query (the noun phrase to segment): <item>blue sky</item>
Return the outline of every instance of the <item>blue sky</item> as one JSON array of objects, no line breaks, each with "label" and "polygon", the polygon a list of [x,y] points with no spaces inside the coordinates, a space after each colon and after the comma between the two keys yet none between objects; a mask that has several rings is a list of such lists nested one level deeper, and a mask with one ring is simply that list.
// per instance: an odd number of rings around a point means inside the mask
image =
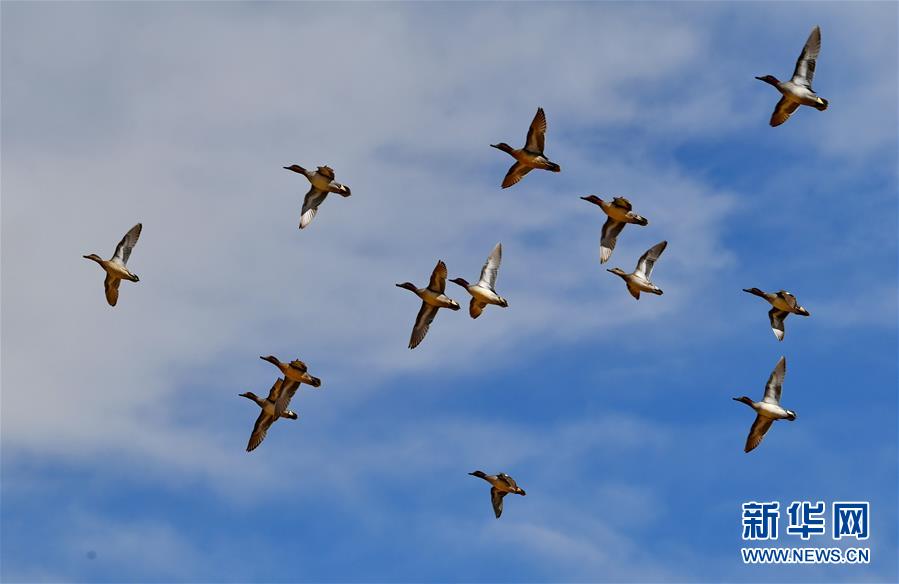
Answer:
[{"label": "blue sky", "polygon": [[[635,581],[897,581],[897,156],[897,5],[893,3],[464,3],[2,3],[2,485],[0,575],[3,581]],[[740,562],[740,505],[747,500],[869,500],[872,506],[871,565],[748,567]],[[418,350],[405,349],[419,302],[394,282],[425,282],[437,258],[445,260],[451,275],[473,279],[496,241],[505,247],[497,289],[511,304],[472,321],[464,312],[440,314]],[[651,225],[625,229],[609,264],[630,270],[643,250],[664,238],[670,242],[652,278],[666,293],[636,302],[597,259],[601,211],[578,197],[626,195]],[[276,371],[257,357],[301,357],[323,382],[321,391],[301,390],[293,402],[299,421],[277,423],[257,452],[243,452],[258,409],[236,394],[267,391]],[[778,95],[754,75],[788,76],[811,26],[823,28],[815,87],[832,105],[825,113],[802,108],[781,128],[766,125]],[[800,418],[776,424],[756,452],[741,452],[753,414],[731,396],[757,396],[780,355],[789,361],[782,402]],[[546,153],[563,167],[560,174],[535,172],[510,190],[498,189],[511,160],[488,143],[520,143],[538,105],[548,118]],[[99,270],[79,256],[108,253],[137,220],[145,227],[129,263],[142,282],[123,284],[117,308],[105,306]],[[308,230],[296,230],[306,181],[280,167],[331,164],[354,196],[328,199]],[[785,342],[772,337],[765,303],[740,289],[790,289],[813,316],[788,318]],[[508,500],[502,520],[492,518],[487,485],[465,474],[476,468],[514,475],[529,495]]]}]

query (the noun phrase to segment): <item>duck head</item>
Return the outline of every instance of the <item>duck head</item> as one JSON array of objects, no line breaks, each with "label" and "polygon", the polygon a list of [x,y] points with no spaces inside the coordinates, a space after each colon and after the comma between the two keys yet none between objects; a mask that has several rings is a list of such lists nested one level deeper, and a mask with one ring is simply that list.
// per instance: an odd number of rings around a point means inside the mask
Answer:
[{"label": "duck head", "polygon": [[796,313],[803,316],[810,316],[810,314],[805,308],[800,306],[796,308]]},{"label": "duck head", "polygon": [[777,78],[771,75],[767,75],[763,76],[756,76],[755,78],[762,81],[767,83],[773,86],[778,86],[780,82]]},{"label": "duck head", "polygon": [[271,355],[267,356],[260,356],[260,359],[271,363],[275,365],[280,365],[280,361],[275,357]]},{"label": "duck head", "polygon": [[281,417],[294,420],[298,419],[298,414],[295,412],[291,410],[285,410],[281,415]]},{"label": "duck head", "polygon": [[305,175],[307,171],[302,167],[296,164],[291,165],[283,167],[284,169],[288,170]]},{"label": "duck head", "polygon": [[522,496],[525,496],[526,494],[525,490],[519,487],[516,487],[515,493]]},{"label": "duck head", "polygon": [[461,278],[455,278],[448,281],[458,284],[464,288],[468,288],[469,284],[465,279]]},{"label": "duck head", "polygon": [[579,197],[584,200],[600,206],[601,206],[604,201],[600,198],[595,195],[588,195],[590,196],[585,196]]},{"label": "duck head", "polygon": [[409,290],[413,292],[416,292],[417,290],[416,286],[410,282],[403,282],[405,283],[396,284],[397,287],[403,288]]},{"label": "duck head", "polygon": [[306,374],[303,381],[312,386],[317,388],[321,386],[321,380],[318,378],[311,375]]},{"label": "duck head", "polygon": [[502,143],[495,144],[491,144],[490,146],[498,149],[503,151],[507,153],[511,153],[515,150],[505,142],[500,142]]},{"label": "duck head", "polygon": [[747,405],[752,406],[753,402],[750,397],[744,396],[740,396],[742,397],[737,397],[731,398],[736,401],[741,402]]},{"label": "duck head", "polygon": [[449,308],[454,311],[458,310],[460,309],[460,305],[455,300],[451,299],[449,299],[450,304]]},{"label": "duck head", "polygon": [[258,396],[252,392],[244,392],[246,393],[237,394],[241,397],[244,397],[248,399],[250,399],[255,402],[258,402]]},{"label": "duck head", "polygon": [[623,270],[620,268],[616,267],[616,268],[607,269],[607,271],[623,278],[626,278],[628,274]]},{"label": "duck head", "polygon": [[342,184],[338,184],[338,186],[340,190],[339,194],[344,197],[348,197],[351,196],[351,189],[347,186]]},{"label": "duck head", "polygon": [[794,421],[797,417],[797,415],[795,411],[791,410],[786,410],[787,415],[786,419],[790,421]]},{"label": "duck head", "polygon": [[88,255],[83,255],[83,258],[92,260],[98,263],[100,263],[103,261],[101,257],[96,254],[90,254]]}]

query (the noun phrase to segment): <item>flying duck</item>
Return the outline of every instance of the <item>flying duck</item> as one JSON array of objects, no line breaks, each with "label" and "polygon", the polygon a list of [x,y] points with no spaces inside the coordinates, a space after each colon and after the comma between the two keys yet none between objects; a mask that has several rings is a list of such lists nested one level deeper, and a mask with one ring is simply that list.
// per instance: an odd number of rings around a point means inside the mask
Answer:
[{"label": "flying duck", "polygon": [[509,307],[506,299],[498,295],[495,291],[495,285],[502,256],[502,248],[501,243],[497,243],[488,257],[481,271],[480,280],[475,284],[469,284],[464,278],[456,278],[451,281],[465,288],[472,297],[470,304],[470,315],[473,319],[479,317],[486,305],[491,304],[503,307]]},{"label": "flying duck", "polygon": [[513,478],[503,472],[496,475],[487,475],[483,471],[477,470],[468,474],[481,478],[488,482],[492,485],[491,490],[491,499],[496,518],[500,518],[503,510],[503,499],[506,494],[511,493],[517,494],[522,496],[526,495],[525,491],[519,487]]},{"label": "flying duck", "polygon": [[304,175],[311,183],[310,189],[305,196],[299,228],[302,229],[309,225],[315,216],[319,207],[324,201],[328,193],[337,193],[344,197],[351,197],[351,191],[349,187],[335,181],[334,170],[328,166],[319,166],[316,171],[309,171],[298,165],[294,164],[283,168]]},{"label": "flying duck", "polygon": [[288,363],[282,363],[275,357],[270,355],[268,356],[260,356],[260,359],[270,362],[278,368],[283,374],[287,380],[298,383],[305,383],[317,388],[322,384],[320,379],[308,374],[306,364],[300,360],[295,360]]},{"label": "flying duck", "polygon": [[812,30],[797,61],[791,80],[782,82],[770,74],[756,78],[773,86],[783,95],[777,104],[769,122],[771,127],[782,125],[800,105],[810,106],[823,112],[828,106],[828,101],[818,96],[811,87],[816,65],[816,60],[820,50],[820,28],[816,25]]},{"label": "flying duck", "polygon": [[606,263],[615,247],[617,238],[627,223],[631,223],[643,226],[648,225],[648,220],[643,217],[632,212],[632,206],[629,200],[623,197],[614,197],[612,201],[608,202],[594,195],[588,195],[581,198],[598,206],[607,214],[608,218],[602,228],[600,244],[600,263]]},{"label": "flying duck", "polygon": [[784,320],[790,313],[805,316],[811,315],[806,309],[799,305],[795,296],[785,290],[781,290],[775,293],[767,293],[757,288],[742,289],[744,291],[763,298],[770,303],[773,307],[768,313],[772,329],[777,339],[781,342],[785,335],[785,329]]},{"label": "flying duck", "polygon": [[514,149],[506,143],[491,144],[492,147],[499,149],[511,155],[517,160],[508,171],[502,183],[502,189],[507,188],[517,183],[529,172],[535,168],[557,172],[561,170],[559,165],[547,159],[544,153],[544,144],[547,125],[543,108],[539,108],[530,126],[524,147],[520,149]]},{"label": "flying duck", "polygon": [[299,386],[298,382],[278,378],[271,388],[267,399],[262,399],[252,392],[238,394],[255,402],[262,409],[256,421],[246,449],[247,453],[253,450],[263,441],[270,426],[279,418],[285,418],[295,420],[299,417],[295,412],[287,409],[290,401],[296,392]]},{"label": "flying duck", "polygon": [[658,295],[662,295],[663,291],[652,283],[650,279],[653,268],[655,263],[667,246],[667,241],[662,241],[645,252],[640,258],[633,273],[628,274],[618,267],[606,270],[619,276],[626,282],[627,288],[630,293],[635,299],[639,300],[641,291]]},{"label": "flying duck", "polygon": [[104,260],[96,254],[84,255],[83,257],[97,262],[106,272],[104,283],[105,293],[107,301],[110,306],[116,306],[120,282],[124,279],[134,282],[139,282],[139,277],[131,272],[126,266],[132,250],[136,244],[141,232],[142,224],[138,223],[129,230],[118,244],[113,256],[108,260]]},{"label": "flying duck", "polygon": [[447,276],[447,267],[441,259],[436,265],[432,273],[428,287],[419,289],[413,284],[409,282],[395,285],[413,292],[423,300],[413,328],[408,347],[413,350],[419,345],[426,335],[431,324],[440,308],[448,308],[455,311],[460,309],[459,303],[445,295],[445,288]]},{"label": "flying duck", "polygon": [[785,357],[781,357],[770,376],[766,385],[764,397],[761,402],[755,402],[750,398],[746,396],[732,398],[732,399],[746,404],[756,411],[757,415],[749,434],[743,451],[747,453],[758,446],[774,421],[784,419],[794,421],[797,417],[796,412],[784,408],[780,405],[780,401],[785,373]]}]

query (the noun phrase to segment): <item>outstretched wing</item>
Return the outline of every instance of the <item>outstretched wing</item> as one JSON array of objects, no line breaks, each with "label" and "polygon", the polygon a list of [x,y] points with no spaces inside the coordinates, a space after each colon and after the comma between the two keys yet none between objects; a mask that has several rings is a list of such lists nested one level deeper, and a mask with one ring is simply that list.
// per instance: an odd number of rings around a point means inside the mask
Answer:
[{"label": "outstretched wing", "polygon": [[500,491],[494,487],[491,487],[491,499],[496,518],[499,519],[503,511],[503,499],[506,494],[504,491]]},{"label": "outstretched wing", "polygon": [[626,223],[618,222],[609,217],[604,224],[602,228],[600,246],[600,260],[601,264],[605,263],[610,257],[616,245],[617,237],[625,226]]},{"label": "outstretched wing", "polygon": [[439,260],[436,265],[433,271],[429,282],[428,289],[434,292],[441,294],[445,292],[447,273],[447,268],[445,264],[442,260]]},{"label": "outstretched wing", "polygon": [[771,127],[776,127],[786,122],[799,106],[799,103],[788,99],[786,97],[782,97],[776,105],[769,122]]},{"label": "outstretched wing", "polygon": [[305,196],[299,228],[302,229],[309,225],[314,218],[320,205],[325,199],[328,192],[319,190],[313,187],[309,190]]},{"label": "outstretched wing", "polygon": [[502,188],[504,189],[516,184],[528,173],[533,169],[519,162],[515,162],[510,168],[505,177],[502,183]]},{"label": "outstretched wing", "polygon": [[785,357],[782,356],[776,365],[767,382],[764,395],[763,402],[779,405],[781,397],[783,380],[785,376]]},{"label": "outstretched wing", "polygon": [[427,334],[430,325],[433,321],[439,308],[422,302],[422,306],[417,316],[412,332],[409,344],[409,349],[414,349],[420,344]]},{"label": "outstretched wing", "polygon": [[772,308],[768,313],[771,326],[776,338],[780,341],[782,341],[785,335],[785,327],[784,320],[789,313],[786,311],[782,311],[776,308]]},{"label": "outstretched wing", "polygon": [[667,241],[662,241],[645,252],[640,258],[636,267],[636,271],[642,272],[647,279],[650,279],[654,265],[667,246]]},{"label": "outstretched wing", "polygon": [[142,228],[142,224],[138,223],[129,230],[118,244],[112,259],[112,261],[125,265],[126,265],[131,253],[139,238]]},{"label": "outstretched wing", "polygon": [[482,268],[479,285],[494,290],[502,257],[502,248],[501,243],[497,243],[491,252]]},{"label": "outstretched wing", "polygon": [[545,135],[547,125],[545,115],[542,108],[538,108],[537,112],[531,124],[526,138],[525,149],[529,151],[542,154],[544,149]]},{"label": "outstretched wing", "polygon": [[246,449],[247,453],[253,450],[261,444],[265,437],[270,426],[274,422],[275,418],[270,416],[263,410],[260,414],[256,421]]},{"label": "outstretched wing", "polygon": [[796,84],[811,89],[812,82],[816,66],[816,62],[820,49],[821,40],[819,27],[815,26],[809,36],[797,61],[791,81]]},{"label": "outstretched wing", "polygon": [[744,452],[748,453],[757,447],[761,442],[764,436],[770,428],[773,422],[772,419],[760,416],[757,416],[751,428],[744,448]]},{"label": "outstretched wing", "polygon": [[105,293],[107,301],[110,306],[116,306],[119,291],[120,279],[107,273],[104,282]]},{"label": "outstretched wing", "polygon": [[279,418],[287,409],[291,401],[298,389],[300,384],[301,383],[289,380],[284,380],[281,385],[281,389],[276,400],[272,400],[275,402],[275,410],[274,415]]}]

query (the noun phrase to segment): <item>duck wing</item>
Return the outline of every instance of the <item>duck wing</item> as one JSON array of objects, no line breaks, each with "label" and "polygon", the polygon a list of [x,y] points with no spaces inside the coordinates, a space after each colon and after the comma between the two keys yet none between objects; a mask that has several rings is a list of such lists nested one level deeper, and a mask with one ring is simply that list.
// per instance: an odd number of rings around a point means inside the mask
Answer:
[{"label": "duck wing", "polygon": [[648,281],[649,280],[655,263],[663,252],[667,246],[667,241],[662,241],[657,244],[645,252],[640,258],[636,267],[636,271],[642,273]]},{"label": "duck wing", "polygon": [[604,224],[602,228],[600,246],[600,260],[601,264],[606,262],[610,257],[615,247],[618,235],[620,234],[626,223],[616,221],[609,217]]},{"label": "duck wing", "polygon": [[798,108],[800,104],[783,96],[776,105],[769,122],[771,127],[776,127],[786,122],[789,118]]},{"label": "duck wing", "polygon": [[256,421],[246,449],[247,453],[258,447],[261,444],[265,437],[269,428],[275,420],[276,418],[269,416],[263,409]]},{"label": "duck wing", "polygon": [[502,185],[503,189],[507,188],[516,184],[527,174],[533,169],[519,162],[515,162],[510,168],[503,180]]},{"label": "duck wing", "polygon": [[613,198],[612,204],[617,207],[618,207],[627,211],[632,211],[632,205],[628,199],[620,196],[617,196]]},{"label": "duck wing", "polygon": [[744,448],[744,452],[748,453],[757,447],[761,442],[764,436],[770,428],[773,422],[772,419],[757,415],[755,420],[751,428]]},{"label": "duck wing", "polygon": [[327,195],[327,191],[322,191],[312,187],[305,196],[304,201],[299,228],[302,229],[309,225],[316,215],[318,208],[325,199]]},{"label": "duck wing", "polygon": [[420,344],[427,334],[430,325],[433,321],[439,308],[423,302],[422,306],[416,318],[410,339],[409,345],[409,349],[414,349]]},{"label": "duck wing", "polygon": [[816,62],[820,49],[821,40],[819,27],[815,26],[812,30],[797,61],[791,81],[795,84],[806,87],[811,90],[811,86],[816,66]]},{"label": "duck wing", "polygon": [[784,290],[780,290],[777,294],[787,305],[790,309],[796,309],[798,305],[798,301],[794,295]]},{"label": "duck wing", "polygon": [[303,361],[296,359],[288,363],[291,368],[297,369],[304,373],[308,371],[307,365]]},{"label": "duck wing", "polygon": [[335,175],[334,170],[330,167],[326,165],[321,166],[317,167],[317,173],[325,177],[329,180],[335,180]]},{"label": "duck wing", "polygon": [[488,288],[495,291],[495,285],[502,257],[502,248],[501,243],[497,243],[491,252],[482,268],[480,278],[478,285]]},{"label": "duck wing", "polygon": [[276,402],[279,398],[281,394],[282,390],[282,386],[284,379],[278,378],[274,383],[269,392],[267,400],[272,402]]},{"label": "duck wing", "polygon": [[292,398],[293,398],[301,383],[285,379],[280,385],[280,390],[278,396],[273,401],[271,394],[269,397],[270,400],[275,402],[275,410],[274,415],[276,418],[281,416],[287,409]]},{"label": "duck wing", "polygon": [[539,107],[531,124],[526,138],[525,149],[531,152],[542,154],[544,150],[545,136],[547,125],[544,110]]},{"label": "duck wing", "polygon": [[476,298],[472,297],[470,304],[470,314],[471,318],[475,319],[479,317],[484,309],[486,308],[487,304],[480,301]]},{"label": "duck wing", "polygon": [[779,405],[781,397],[783,380],[785,376],[785,357],[782,356],[776,365],[770,376],[766,385],[763,402],[776,405]]},{"label": "duck wing", "polygon": [[782,311],[776,308],[772,308],[768,313],[771,327],[776,337],[779,341],[782,341],[785,335],[785,329],[784,320],[789,313],[786,311]]},{"label": "duck wing", "polygon": [[105,293],[107,301],[110,306],[116,306],[119,292],[119,287],[121,279],[113,276],[107,272],[104,282]]},{"label": "duck wing", "polygon": [[629,283],[627,283],[627,288],[629,292],[636,300],[640,300],[640,290]]},{"label": "duck wing", "polygon": [[428,289],[439,294],[443,294],[445,291],[447,275],[447,268],[445,264],[442,260],[439,260],[436,265],[433,271],[429,282]]},{"label": "duck wing", "polygon": [[126,265],[131,253],[139,238],[142,228],[142,224],[138,223],[129,230],[118,244],[112,259],[112,261],[119,263],[124,266]]},{"label": "duck wing", "polygon": [[505,473],[498,473],[497,478],[501,480],[511,489],[517,488],[517,483],[512,477]]},{"label": "duck wing", "polygon": [[491,500],[495,515],[498,520],[503,512],[503,499],[506,494],[506,492],[496,489],[496,487],[491,487]]}]

